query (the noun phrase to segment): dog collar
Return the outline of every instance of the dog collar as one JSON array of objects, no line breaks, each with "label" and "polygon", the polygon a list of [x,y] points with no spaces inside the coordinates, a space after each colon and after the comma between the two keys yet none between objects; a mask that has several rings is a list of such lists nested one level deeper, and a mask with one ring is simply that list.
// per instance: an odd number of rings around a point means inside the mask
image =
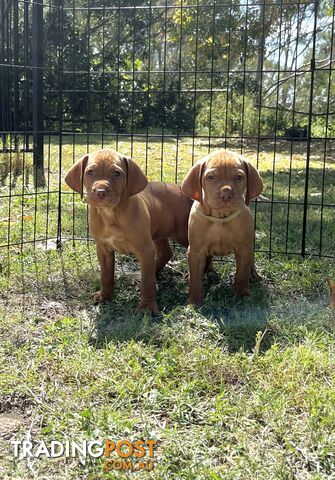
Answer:
[{"label": "dog collar", "polygon": [[196,206],[195,211],[196,215],[200,217],[204,218],[213,222],[222,223],[227,223],[239,216],[242,211],[245,207],[244,206],[233,212],[233,213],[226,217],[217,217],[209,215],[204,214],[201,210],[200,208],[200,204],[199,202]]}]

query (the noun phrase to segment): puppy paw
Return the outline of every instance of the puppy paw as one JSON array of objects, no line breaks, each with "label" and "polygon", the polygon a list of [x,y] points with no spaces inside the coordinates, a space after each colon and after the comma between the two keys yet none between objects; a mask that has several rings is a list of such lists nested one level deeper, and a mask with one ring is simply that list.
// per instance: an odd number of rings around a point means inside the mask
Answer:
[{"label": "puppy paw", "polygon": [[249,287],[247,286],[235,286],[235,291],[236,295],[240,297],[249,296],[251,295],[251,291]]},{"label": "puppy paw", "polygon": [[201,307],[203,304],[203,297],[201,296],[190,296],[188,299],[187,304],[190,305],[194,305],[196,307]]},{"label": "puppy paw", "polygon": [[141,312],[142,313],[146,313],[144,312],[150,311],[152,315],[152,317],[159,317],[161,314],[159,310],[156,302],[149,302],[151,303],[143,302],[141,301],[136,310],[137,313]]},{"label": "puppy paw", "polygon": [[111,294],[109,294],[105,293],[100,290],[91,295],[91,297],[94,303],[100,303],[110,299],[111,298]]}]

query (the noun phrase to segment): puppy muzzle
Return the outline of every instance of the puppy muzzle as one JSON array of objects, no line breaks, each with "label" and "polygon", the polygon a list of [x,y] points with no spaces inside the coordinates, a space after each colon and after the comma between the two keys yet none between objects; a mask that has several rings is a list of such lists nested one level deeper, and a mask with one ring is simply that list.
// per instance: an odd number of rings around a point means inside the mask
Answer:
[{"label": "puppy muzzle", "polygon": [[219,192],[219,195],[218,195],[222,201],[227,202],[228,202],[233,198],[234,194],[233,190],[232,188],[227,186],[228,187],[222,187]]},{"label": "puppy muzzle", "polygon": [[105,198],[107,191],[106,193],[106,189],[102,188],[96,188],[98,189],[92,191],[95,193],[95,194],[97,198],[101,200]]}]

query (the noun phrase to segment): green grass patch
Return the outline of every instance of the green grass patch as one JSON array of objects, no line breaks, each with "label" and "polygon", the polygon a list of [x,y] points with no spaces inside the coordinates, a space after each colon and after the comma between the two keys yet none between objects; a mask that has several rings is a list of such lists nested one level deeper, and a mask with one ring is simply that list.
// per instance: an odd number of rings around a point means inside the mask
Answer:
[{"label": "green grass patch", "polygon": [[[88,139],[82,135],[64,135],[61,139],[54,137],[45,137],[46,188],[35,191],[33,187],[32,154],[0,154],[0,195],[5,196],[0,199],[0,245],[17,244],[57,237],[58,222],[61,218],[61,233],[64,238],[87,238],[87,205],[80,201],[79,195],[73,193],[64,182],[65,174],[72,164],[88,151],[93,151],[103,146],[115,148],[127,155],[131,155],[147,174],[149,179],[181,183],[193,163],[209,152],[208,140],[185,138],[177,140],[173,138],[161,138],[122,137],[116,142],[115,137],[104,136],[104,143],[99,135],[90,135]],[[258,167],[264,182],[263,195],[269,200],[256,203],[256,249],[262,251],[300,253],[302,242],[302,227],[304,207],[306,167],[306,142],[290,142],[279,139],[275,142],[262,141],[258,144],[250,142],[242,146],[244,155]],[[335,178],[334,145],[328,141],[326,153],[324,143],[314,141],[311,149],[307,219],[306,250],[308,255],[333,255],[333,213],[335,201]],[[241,151],[241,144],[237,140],[226,145],[237,152]],[[225,142],[218,140],[210,148],[224,148]]]},{"label": "green grass patch", "polygon": [[134,313],[138,298],[138,281],[133,273],[137,266],[130,257],[117,256],[117,289],[113,300],[101,306],[92,306],[89,296],[99,286],[98,269],[94,246],[78,243],[74,247],[68,243],[61,252],[37,250],[18,255],[14,252],[2,256],[0,328],[0,416],[7,413],[19,415],[21,423],[1,438],[0,478],[79,479],[148,478],[148,473],[104,473],[102,459],[90,459],[84,464],[77,459],[14,460],[10,439],[27,439],[27,431],[33,441],[100,439],[152,438],[157,440],[156,466],[150,479],[331,479],[335,468],[335,351],[334,342],[335,320],[328,306],[325,276],[335,274],[335,267],[326,261],[269,259],[261,256],[256,259],[264,281],[252,285],[252,298],[237,300],[232,289],[233,261],[215,262],[205,281],[206,295],[205,306],[198,310],[185,305],[187,293],[187,269],[184,251],[177,251],[174,263],[164,269],[158,283],[159,288],[158,301],[164,316],[157,320]]},{"label": "green grass patch", "polygon": [[[335,262],[274,255],[271,259],[258,253],[255,260],[264,280],[252,285],[252,297],[242,300],[235,297],[233,287],[234,262],[230,258],[214,262],[214,269],[205,276],[205,304],[199,311],[187,305],[187,264],[184,250],[177,249],[173,262],[163,270],[158,282],[158,303],[163,315],[159,320],[135,313],[139,287],[136,260],[117,254],[115,297],[100,307],[92,305],[90,295],[99,288],[99,271],[94,244],[84,242],[64,241],[62,250],[56,251],[52,238],[57,236],[60,204],[62,238],[87,237],[87,207],[64,186],[63,178],[70,165],[88,150],[85,138],[63,137],[61,147],[55,137],[46,147],[47,189],[36,192],[33,188],[31,154],[3,155],[0,159],[0,245],[15,244],[11,249],[0,248],[0,476],[5,479],[81,479],[148,478],[148,473],[104,473],[102,459],[32,459],[28,461],[13,458],[12,439],[30,439],[34,442],[57,440],[123,439],[152,438],[158,442],[152,479],[321,480],[335,478],[335,379],[334,314],[328,307],[326,276],[335,277]],[[257,162],[264,181],[264,194],[272,202],[256,203],[256,248],[260,250],[300,252],[306,159],[306,144],[279,142],[260,144],[260,154],[255,145],[244,145],[244,152],[251,161]],[[116,146],[114,137],[104,143],[132,156],[146,171],[150,179],[181,182],[192,162],[209,152],[206,141],[184,139],[177,144],[174,140],[142,140],[123,137]],[[334,163],[329,145],[327,158],[323,156],[324,146],[312,143],[307,232],[307,253],[333,254]],[[90,136],[89,151],[101,147],[101,137]],[[36,240],[35,249],[20,244]],[[229,147],[239,151],[239,145],[233,142]],[[331,207],[321,207],[322,200]]]}]

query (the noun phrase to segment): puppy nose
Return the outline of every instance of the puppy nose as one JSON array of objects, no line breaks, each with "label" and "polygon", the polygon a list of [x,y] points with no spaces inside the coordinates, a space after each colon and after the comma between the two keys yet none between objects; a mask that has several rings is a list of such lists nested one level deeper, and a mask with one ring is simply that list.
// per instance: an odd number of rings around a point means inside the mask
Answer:
[{"label": "puppy nose", "polygon": [[106,194],[106,190],[102,188],[99,188],[95,190],[96,196],[99,198],[97,199],[102,199],[104,198]]},{"label": "puppy nose", "polygon": [[228,186],[227,187],[223,187],[220,191],[220,197],[224,200],[230,200],[232,198],[233,194],[232,188]]}]

